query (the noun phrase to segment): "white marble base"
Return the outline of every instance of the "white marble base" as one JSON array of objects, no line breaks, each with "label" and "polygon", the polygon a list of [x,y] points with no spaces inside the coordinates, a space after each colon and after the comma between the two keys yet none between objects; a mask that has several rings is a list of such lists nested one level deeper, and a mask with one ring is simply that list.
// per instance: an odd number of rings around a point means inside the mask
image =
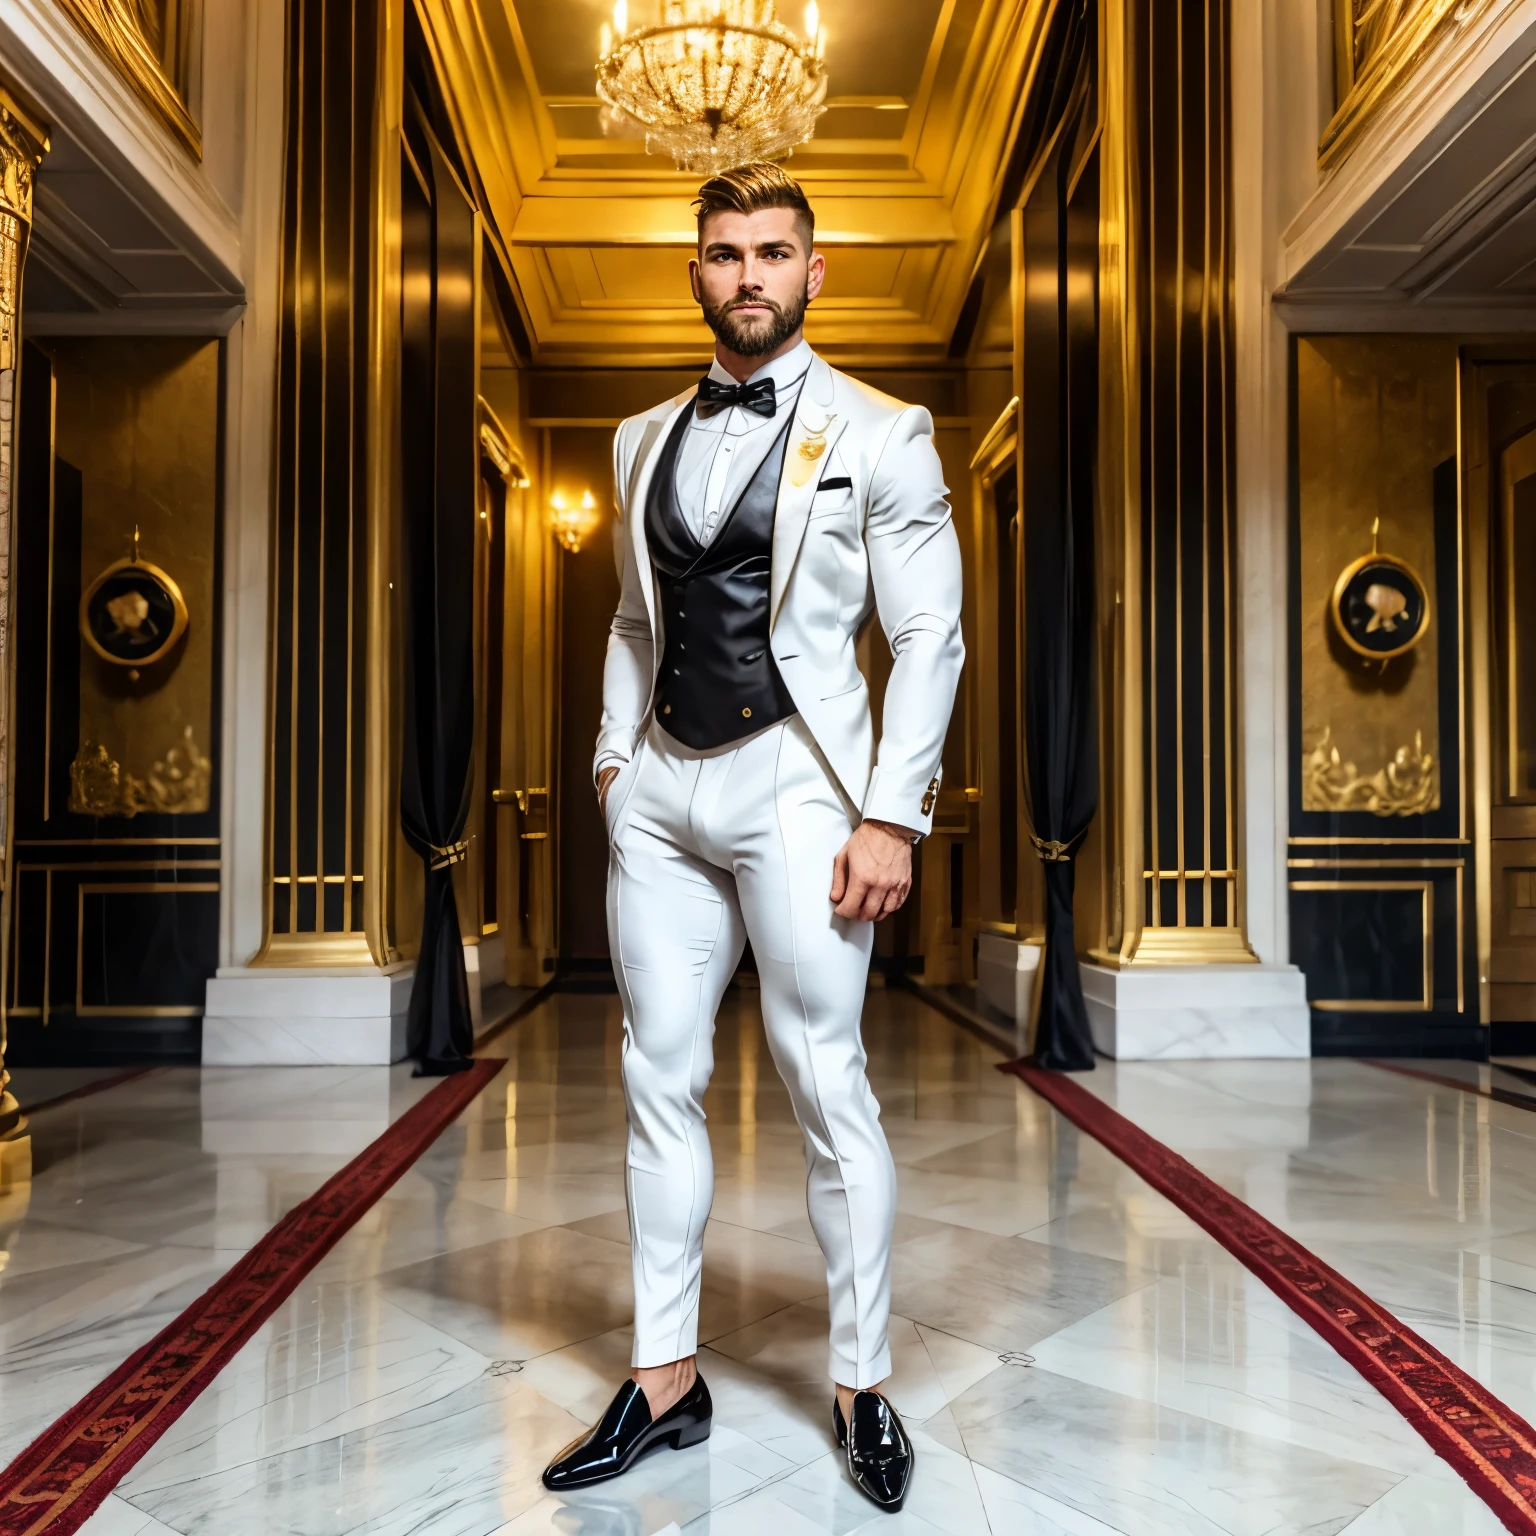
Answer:
[{"label": "white marble base", "polygon": [[504,942],[499,934],[493,934],[474,942],[465,942],[464,953],[473,1031],[477,1037],[484,1027],[483,998],[485,990],[502,983],[505,978],[505,959]]},{"label": "white marble base", "polygon": [[404,963],[387,968],[355,967],[310,970],[242,967],[222,968],[207,984],[202,1053],[204,1066],[291,1065],[387,1065],[404,1058],[406,1017],[415,967]]},{"label": "white marble base", "polygon": [[1302,1058],[1310,1056],[1310,1012],[1306,1002],[1304,976],[1294,965],[1147,966],[1118,969],[1084,963],[1081,968],[1083,988],[1095,1046],[1103,1054],[1119,1060],[1250,1058]]},{"label": "white marble base", "polygon": [[977,991],[979,996],[992,1007],[1017,1023],[1027,1023],[1036,974],[1043,950],[1040,944],[1024,943],[994,934],[981,934],[977,941]]}]

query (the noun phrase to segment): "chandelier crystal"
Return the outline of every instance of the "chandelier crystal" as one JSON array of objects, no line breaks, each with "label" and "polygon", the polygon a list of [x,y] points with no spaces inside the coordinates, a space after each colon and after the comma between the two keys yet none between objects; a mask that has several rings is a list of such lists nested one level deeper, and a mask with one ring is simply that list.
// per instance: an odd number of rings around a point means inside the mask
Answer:
[{"label": "chandelier crystal", "polygon": [[644,133],[648,152],[670,153],[678,169],[706,175],[752,161],[778,157],[812,137],[827,91],[823,35],[815,2],[807,6],[805,39],[777,19],[774,0],[663,0],[662,19],[656,25],[629,27],[626,0],[617,0],[612,28],[604,26],[597,72],[597,91],[613,118]]}]

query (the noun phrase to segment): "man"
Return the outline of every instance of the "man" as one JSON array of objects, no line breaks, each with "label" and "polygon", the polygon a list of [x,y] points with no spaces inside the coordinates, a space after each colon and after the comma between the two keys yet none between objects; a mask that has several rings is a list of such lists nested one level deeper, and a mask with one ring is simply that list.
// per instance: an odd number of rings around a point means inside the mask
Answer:
[{"label": "man", "polygon": [[[632,1375],[597,1426],[547,1468],[545,1485],[563,1491],[619,1474],[653,1445],[690,1446],[708,1437],[713,1409],[695,1364],[703,1235],[714,1188],[704,1111],[716,1010],[749,938],[757,961],[767,1039],[807,1140],[809,1216],[827,1261],[834,1430],[857,1486],[882,1507],[899,1509],[912,1471],[912,1444],[879,1386],[888,1375],[889,1250],[895,1210],[895,1171],[868,1083],[859,1029],[875,920],[900,908],[911,886],[911,844],[930,829],[944,740],[962,665],[960,558],[929,417],[830,369],[803,340],[804,314],[824,283],[811,209],[800,187],[775,165],[758,163],[716,175],[700,189],[692,290],[717,340],[714,365],[696,389],[620,425],[614,458],[622,594],[609,639],[595,774],[609,833],[608,929],[625,1018],[623,1071],[630,1126],[627,1165],[636,1313]],[[873,607],[894,653],[877,751],[854,639]]]}]

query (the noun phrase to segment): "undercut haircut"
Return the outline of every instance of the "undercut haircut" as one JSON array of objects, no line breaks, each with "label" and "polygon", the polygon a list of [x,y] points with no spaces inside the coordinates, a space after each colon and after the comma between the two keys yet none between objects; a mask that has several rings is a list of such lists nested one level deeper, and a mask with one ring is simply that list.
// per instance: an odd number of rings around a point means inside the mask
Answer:
[{"label": "undercut haircut", "polygon": [[796,214],[796,223],[808,257],[814,244],[814,214],[802,187],[778,165],[770,162],[755,162],[732,168],[713,176],[702,185],[694,202],[700,246],[705,222],[711,214],[729,211],[748,214],[771,208],[789,208]]}]

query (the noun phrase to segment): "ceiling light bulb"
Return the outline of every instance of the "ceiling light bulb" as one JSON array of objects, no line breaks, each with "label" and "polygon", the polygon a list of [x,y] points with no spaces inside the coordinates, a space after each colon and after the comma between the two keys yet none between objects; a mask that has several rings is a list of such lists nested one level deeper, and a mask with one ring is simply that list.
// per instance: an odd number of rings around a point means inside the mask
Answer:
[{"label": "ceiling light bulb", "polygon": [[819,5],[816,0],[810,0],[805,9],[805,34],[808,40],[815,40],[820,30]]},{"label": "ceiling light bulb", "polygon": [[583,492],[581,505],[588,510],[595,509],[597,504],[594,495],[589,489]]},{"label": "ceiling light bulb", "polygon": [[615,0],[613,12],[613,28],[616,35],[621,37],[628,32],[627,6],[627,0]]},{"label": "ceiling light bulb", "polygon": [[605,57],[612,51],[613,33],[609,23],[604,22],[600,29],[600,57]]}]

